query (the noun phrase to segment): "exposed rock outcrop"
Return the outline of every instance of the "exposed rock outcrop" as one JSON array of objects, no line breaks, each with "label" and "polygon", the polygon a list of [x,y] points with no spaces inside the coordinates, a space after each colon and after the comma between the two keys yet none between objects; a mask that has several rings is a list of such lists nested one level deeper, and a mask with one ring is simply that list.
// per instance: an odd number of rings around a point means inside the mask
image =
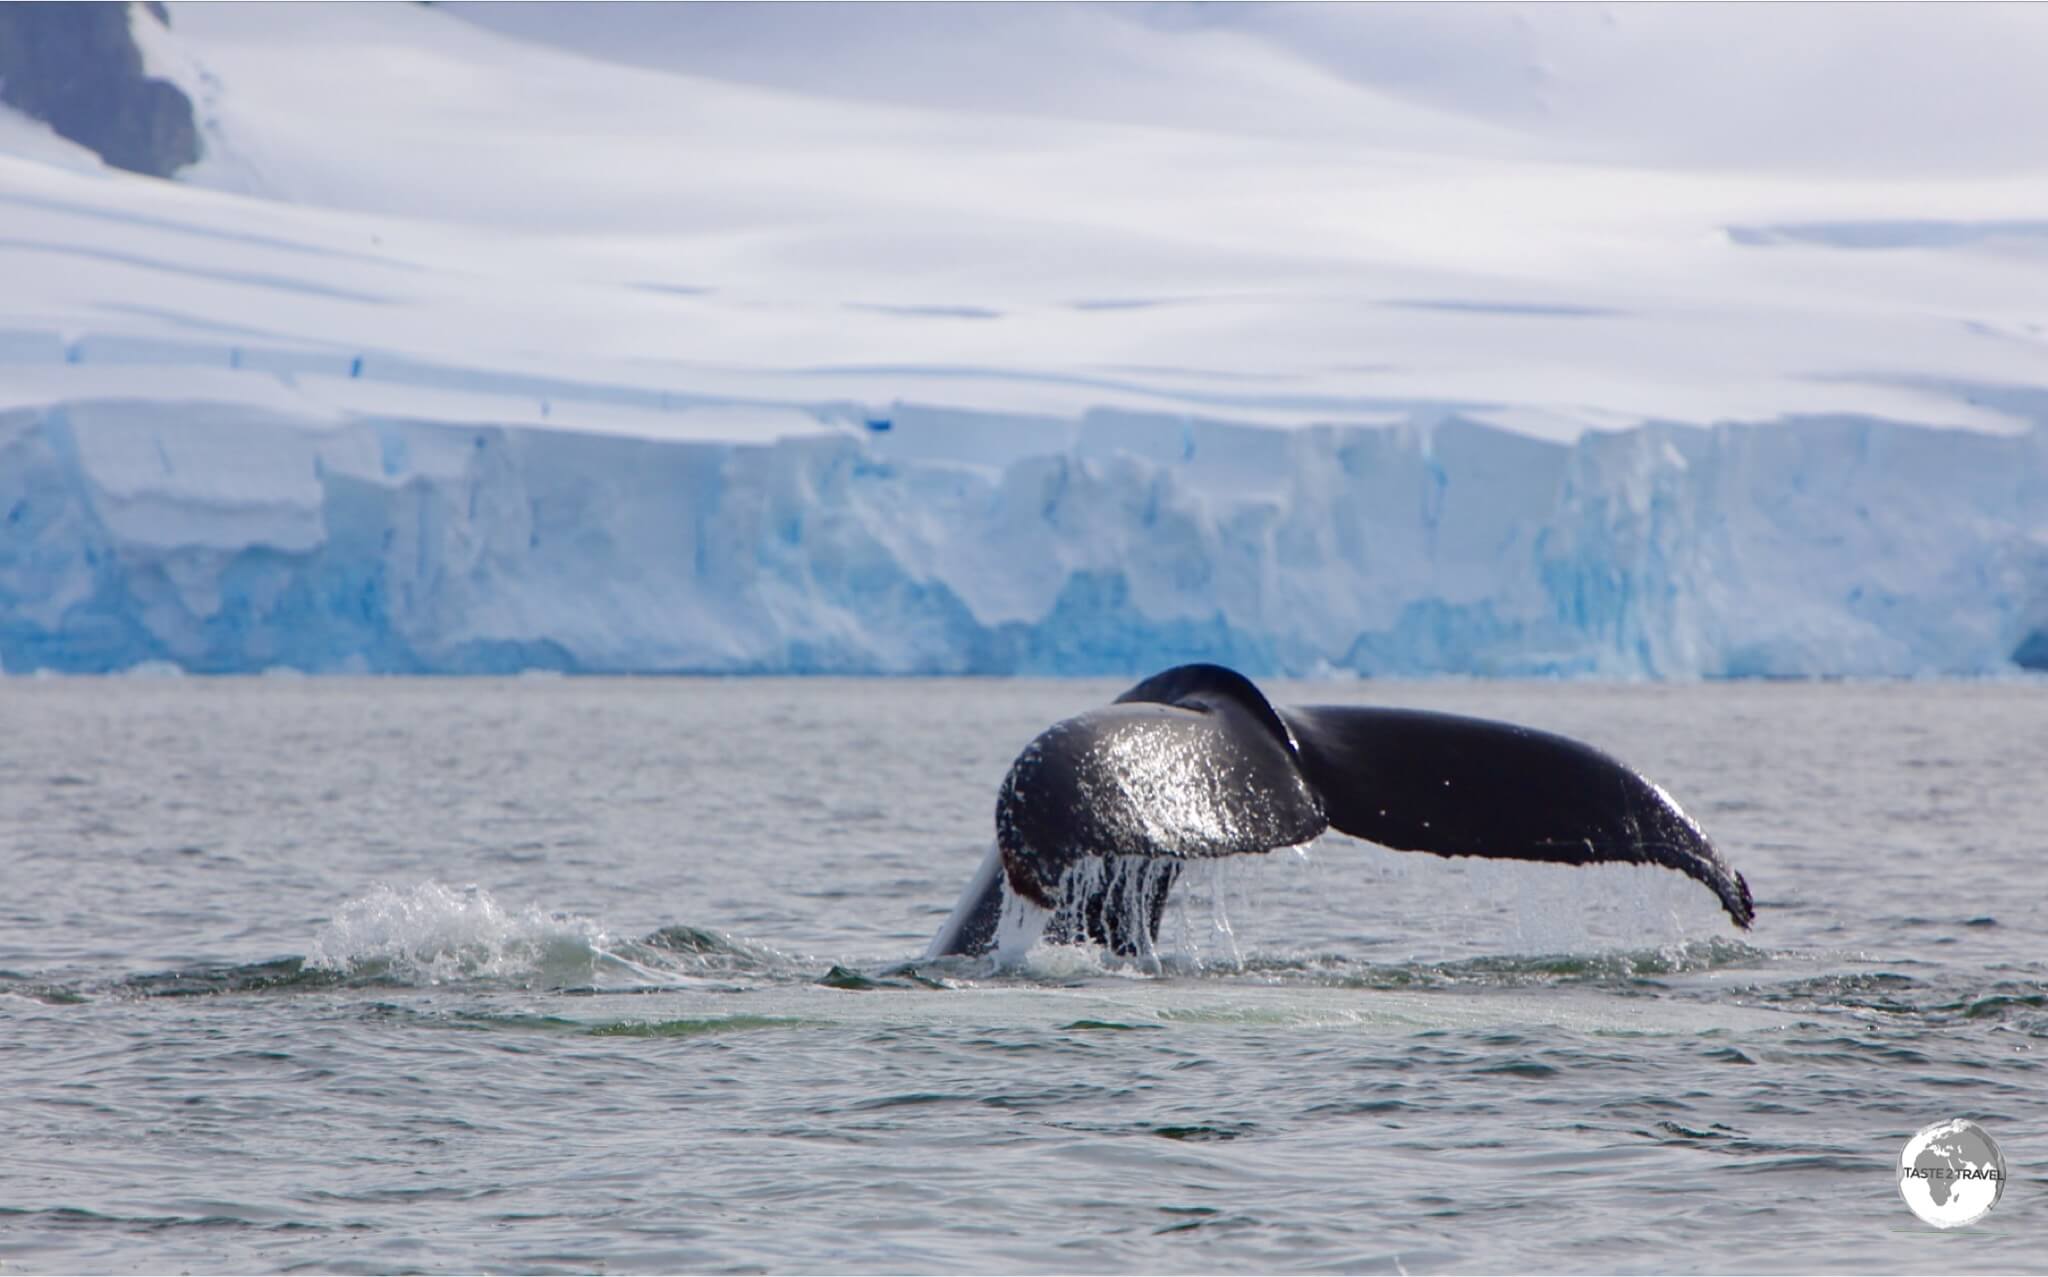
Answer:
[{"label": "exposed rock outcrop", "polygon": [[149,4],[133,15],[129,4],[24,2],[0,4],[0,101],[50,126],[56,133],[96,152],[109,166],[157,177],[168,177],[200,157],[200,142],[191,100],[174,84],[148,76],[130,28],[131,21],[169,21],[162,4]]}]

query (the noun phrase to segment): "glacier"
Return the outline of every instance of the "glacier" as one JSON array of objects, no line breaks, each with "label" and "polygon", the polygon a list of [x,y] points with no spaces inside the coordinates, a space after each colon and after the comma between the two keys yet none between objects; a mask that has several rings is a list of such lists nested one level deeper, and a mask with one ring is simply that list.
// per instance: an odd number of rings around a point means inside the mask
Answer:
[{"label": "glacier", "polygon": [[1072,418],[825,403],[806,410],[811,426],[755,439],[656,439],[391,417],[305,418],[245,404],[105,399],[16,408],[0,414],[0,665],[10,672],[126,670],[500,673],[504,671],[912,674],[1121,674],[1196,659],[1279,675],[1583,675],[1657,678],[1996,674],[2048,658],[2048,444],[2045,432],[1965,433],[1853,416],[1705,427],[1661,423],[1549,442],[1439,411],[1390,424],[1276,429],[1189,415],[1100,410]]},{"label": "glacier", "polygon": [[2048,220],[2048,132],[2009,127],[2048,111],[2048,11],[2008,6],[1796,14],[1707,6],[858,6],[795,29],[772,7],[349,6],[130,5],[131,67],[189,100],[202,153],[170,182],[135,175],[34,118],[0,106],[0,671],[1128,673],[1205,658],[1264,675],[1545,675],[1635,678],[1988,675],[2048,667]]}]

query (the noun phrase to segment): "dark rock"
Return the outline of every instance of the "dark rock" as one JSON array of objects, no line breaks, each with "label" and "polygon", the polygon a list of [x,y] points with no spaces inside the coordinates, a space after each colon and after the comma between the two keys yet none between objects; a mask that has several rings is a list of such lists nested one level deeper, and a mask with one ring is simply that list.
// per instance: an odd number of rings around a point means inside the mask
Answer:
[{"label": "dark rock", "polygon": [[[144,75],[142,57],[130,33],[128,4],[20,2],[0,4],[0,101],[50,125],[55,132],[96,152],[110,166],[157,177],[168,177],[200,157],[199,138],[191,101],[175,85]],[[150,5],[144,20],[167,20],[160,5]]]}]

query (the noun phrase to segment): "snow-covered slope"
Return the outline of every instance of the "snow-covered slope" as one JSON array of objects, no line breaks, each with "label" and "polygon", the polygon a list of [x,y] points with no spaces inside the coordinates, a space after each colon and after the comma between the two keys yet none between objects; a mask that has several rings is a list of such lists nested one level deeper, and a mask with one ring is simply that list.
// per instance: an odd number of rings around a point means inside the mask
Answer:
[{"label": "snow-covered slope", "polygon": [[1986,672],[2048,646],[2048,136],[2017,122],[2048,113],[2048,17],[2029,7],[1856,10],[1391,6],[836,8],[175,5],[170,28],[136,17],[145,62],[198,105],[207,156],[177,184],[105,172],[17,118],[0,135],[0,665],[100,670],[165,659],[196,668],[1119,670],[1201,655],[1260,669],[1688,674]]}]

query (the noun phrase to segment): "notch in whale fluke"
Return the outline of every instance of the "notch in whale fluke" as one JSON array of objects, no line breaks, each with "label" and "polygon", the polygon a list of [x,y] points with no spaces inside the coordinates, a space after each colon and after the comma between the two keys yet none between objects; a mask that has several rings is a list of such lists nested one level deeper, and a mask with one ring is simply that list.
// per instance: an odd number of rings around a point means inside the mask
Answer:
[{"label": "notch in whale fluke", "polygon": [[[1131,954],[1153,941],[1177,870],[1145,874],[1143,891],[1130,888],[1135,864],[1259,853],[1306,842],[1330,828],[1397,850],[1573,864],[1638,863],[1672,868],[1710,887],[1736,925],[1747,929],[1755,918],[1751,891],[1689,816],[1658,786],[1613,757],[1577,740],[1507,723],[1417,710],[1338,706],[1274,708],[1250,680],[1222,666],[1186,664],[1145,679],[1108,706],[1056,723],[1029,744],[1012,766],[997,798],[995,846],[931,946],[931,955],[984,953],[994,946],[1004,887],[1048,912],[1061,939],[1088,939]],[[1083,900],[1063,900],[1070,873],[1092,857],[1107,862]]]}]

